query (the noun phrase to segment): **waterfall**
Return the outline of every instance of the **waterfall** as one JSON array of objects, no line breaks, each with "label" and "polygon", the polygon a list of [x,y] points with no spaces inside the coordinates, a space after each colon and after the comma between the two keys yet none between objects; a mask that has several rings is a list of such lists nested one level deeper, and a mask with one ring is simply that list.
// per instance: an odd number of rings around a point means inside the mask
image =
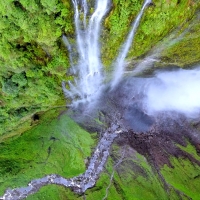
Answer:
[{"label": "waterfall", "polygon": [[132,28],[128,35],[128,36],[120,51],[120,52],[116,60],[113,65],[114,65],[115,69],[113,75],[112,81],[111,84],[111,88],[113,88],[118,84],[122,77],[124,72],[124,61],[130,48],[136,32],[145,9],[151,2],[151,0],[145,0],[144,4],[143,4],[142,8],[139,13],[132,25]]},{"label": "waterfall", "polygon": [[[110,0],[96,0],[95,5],[95,9],[89,20],[88,24],[87,22],[88,8],[87,1],[83,0],[80,2],[77,0],[72,0],[74,8],[74,16],[76,35],[76,45],[78,53],[78,60],[75,67],[71,60],[77,60],[77,58],[72,59],[71,57],[73,57],[70,45],[66,37],[62,37],[69,51],[70,55],[71,66],[76,77],[73,83],[72,82],[68,82],[69,89],[66,89],[66,84],[64,83],[62,84],[64,93],[66,97],[70,97],[73,101],[73,107],[82,102],[92,101],[97,98],[100,93],[103,80],[103,74],[102,76],[103,66],[100,57],[100,49],[99,38],[101,26],[101,22],[103,18],[109,9]],[[80,5],[81,9],[78,9]],[[83,16],[81,19],[81,15]]]},{"label": "waterfall", "polygon": [[[73,55],[72,49],[69,42],[65,36],[63,36],[63,40],[67,47],[70,55],[71,71],[72,69],[74,76],[75,74],[74,82],[68,82],[68,89],[66,89],[66,84],[64,81],[62,85],[65,96],[73,100],[72,105],[75,106],[82,102],[82,103],[89,102],[96,100],[99,96],[102,90],[103,82],[104,78],[103,73],[103,65],[100,58],[100,47],[99,40],[101,24],[103,18],[110,8],[110,0],[96,0],[95,5],[95,9],[93,13],[90,17],[88,23],[87,20],[89,7],[86,0],[79,1],[77,0],[72,0],[74,8],[74,16],[76,36],[76,46],[78,53],[78,62],[76,55]],[[113,74],[113,78],[111,82],[111,87],[114,88],[123,76],[124,70],[124,61],[126,57],[131,45],[134,38],[135,33],[138,27],[143,14],[145,9],[151,2],[151,0],[145,0],[145,1],[140,12],[133,23],[129,34],[125,42],[122,47],[120,52],[116,60],[113,65],[115,66],[115,70]],[[76,60],[76,64],[72,63]]]}]

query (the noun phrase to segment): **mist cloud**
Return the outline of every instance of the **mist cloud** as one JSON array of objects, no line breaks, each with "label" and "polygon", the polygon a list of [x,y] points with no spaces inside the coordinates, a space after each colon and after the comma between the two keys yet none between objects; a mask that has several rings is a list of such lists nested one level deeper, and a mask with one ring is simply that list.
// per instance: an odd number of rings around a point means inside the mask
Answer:
[{"label": "mist cloud", "polygon": [[186,70],[181,69],[176,71],[164,72],[160,72],[156,74],[154,78],[149,81],[146,87],[145,92],[146,97],[144,101],[144,104],[148,113],[151,114],[162,111],[176,111],[192,117],[194,117],[199,114],[200,108],[200,68],[196,68],[198,69]]}]

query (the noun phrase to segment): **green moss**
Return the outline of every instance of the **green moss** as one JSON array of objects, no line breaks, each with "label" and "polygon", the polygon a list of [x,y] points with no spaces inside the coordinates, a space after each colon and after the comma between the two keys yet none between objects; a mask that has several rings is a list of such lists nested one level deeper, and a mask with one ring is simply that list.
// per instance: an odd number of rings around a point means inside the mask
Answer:
[{"label": "green moss", "polygon": [[188,142],[187,145],[188,146],[182,146],[178,144],[177,145],[180,149],[190,154],[197,160],[199,160],[200,158],[200,157],[197,153],[196,149],[192,144]]},{"label": "green moss", "polygon": [[29,200],[44,200],[42,199],[47,200],[47,199],[49,200],[53,200],[57,199],[62,200],[66,200],[70,199],[68,197],[68,193],[67,193],[65,188],[63,187],[58,186],[54,185],[50,185],[48,186],[42,187],[39,192],[33,195],[28,196],[26,199]]},{"label": "green moss", "polygon": [[[68,53],[61,39],[62,34],[71,34],[74,32],[73,27],[73,13],[69,2],[59,0],[57,1],[51,1],[45,0],[41,2],[37,1],[27,2],[23,0],[17,1],[10,0],[12,1],[5,1],[0,7],[1,24],[0,29],[0,49],[1,53],[0,58],[0,62],[1,66],[0,71],[0,98],[2,103],[0,106],[0,135],[4,134],[20,125],[24,121],[24,117],[27,117],[36,112],[48,110],[51,107],[57,105],[61,98],[63,99],[62,94],[61,81],[70,79],[70,77],[66,75],[66,71],[69,66],[69,62]],[[26,112],[20,112],[20,107],[25,107]],[[64,99],[62,105],[65,105]]]},{"label": "green moss", "polygon": [[184,24],[188,20],[192,18],[197,7],[197,3],[196,5],[191,5],[186,1],[180,1],[175,0],[171,1],[154,1],[155,5],[156,6],[149,7],[146,12],[140,27],[138,31],[137,32],[135,40],[135,44],[133,48],[130,52],[130,55],[134,53],[136,55],[134,56],[139,56],[147,51],[165,36],[170,33],[173,29],[178,27]]},{"label": "green moss", "polygon": [[[153,199],[151,200],[160,199],[168,199],[168,195],[165,190],[162,186],[162,184],[157,176],[154,172],[151,167],[143,156],[135,152],[135,155],[130,158],[125,158],[125,160],[114,169],[112,168],[115,164],[111,158],[108,159],[105,170],[100,177],[96,184],[94,188],[87,191],[86,192],[87,199],[103,199],[106,194],[106,189],[110,182],[110,177],[114,170],[114,176],[110,186],[108,190],[108,195],[107,199],[128,199],[132,200],[145,199]],[[117,148],[115,148],[115,152],[117,152]],[[118,156],[119,160],[120,158],[119,154]]]},{"label": "green moss", "polygon": [[49,120],[49,119],[44,120],[38,126],[24,133],[23,135],[8,139],[4,142],[0,144],[0,173],[1,177],[0,184],[1,195],[5,189],[9,187],[13,188],[27,185],[27,183],[33,179],[39,178],[44,176],[47,174],[56,173],[66,177],[72,177],[84,172],[85,168],[84,159],[91,155],[90,146],[94,143],[89,134],[81,128],[65,114],[61,114],[58,119]]},{"label": "green moss", "polygon": [[198,22],[199,20],[199,15],[196,15],[192,21],[188,24],[188,26],[180,37],[181,39],[177,41],[172,45],[165,49],[162,54],[162,60],[165,62],[180,66],[181,67],[186,67],[190,65],[198,63],[200,59],[200,47],[199,49],[200,43],[200,34],[199,32],[200,26]]},{"label": "green moss", "polygon": [[167,183],[173,186],[174,188],[183,193],[189,197],[195,200],[198,200],[199,198],[200,177],[200,168],[197,164],[193,163],[191,163],[188,159],[184,159],[180,158],[179,159],[173,158],[170,159],[171,163],[173,166],[173,168],[169,168],[166,164],[162,169],[161,172],[163,175]]},{"label": "green moss", "polygon": [[[126,160],[120,164],[117,168],[117,170],[112,167],[116,164],[111,158],[109,158],[104,171],[101,175],[94,188],[88,189],[84,194],[86,199],[91,200],[95,199],[99,200],[104,198],[106,194],[106,189],[110,182],[110,178],[114,169],[114,176],[110,186],[108,190],[108,195],[106,199],[110,200],[114,199],[118,200],[125,199],[135,200],[142,199],[153,199],[151,200],[159,199],[157,200],[164,199],[169,199],[168,196],[159,179],[154,173],[151,167],[148,163],[144,157],[137,153],[128,164]],[[44,188],[37,193],[29,197],[32,200],[38,199],[40,197],[45,199],[48,193],[49,199],[58,198],[58,196],[54,196],[62,189],[58,186],[55,186],[55,193],[52,193],[52,196],[50,196],[50,192],[47,188],[51,189],[51,186],[46,186],[48,187]],[[71,200],[78,199],[83,199],[83,196],[79,196],[75,194],[68,189],[63,190],[61,194],[65,194],[63,198]],[[178,199],[176,194],[173,194],[173,189],[170,193],[173,200]],[[139,168],[143,169],[143,174],[139,174],[138,171]]]},{"label": "green moss", "polygon": [[[18,187],[27,184],[30,180],[41,177],[50,173],[57,173],[66,177],[71,177],[83,172],[85,168],[84,159],[90,155],[90,147],[93,146],[91,136],[65,115],[61,115],[58,120],[54,120],[57,110],[52,110],[44,114],[44,112],[52,107],[65,104],[64,96],[62,96],[61,81],[72,79],[71,75],[65,76],[66,70],[69,66],[68,52],[62,43],[61,35],[65,34],[74,42],[73,10],[69,1],[65,0],[51,1],[12,1],[5,1],[0,7],[1,20],[0,25],[0,49],[1,53],[0,60],[0,133],[1,137],[0,150],[0,190],[1,194],[8,187]],[[165,179],[170,186],[167,192],[164,188],[163,183],[144,157],[135,152],[134,156],[125,160],[114,170],[113,165],[115,164],[114,159],[109,158],[106,168],[102,174],[95,187],[86,192],[87,199],[101,199],[105,196],[106,188],[109,184],[111,174],[115,171],[113,180],[108,191],[108,199],[180,199],[175,189],[179,190],[194,199],[198,199],[199,177],[199,166],[192,164],[187,160],[173,158],[171,161],[174,167],[163,166],[162,173]],[[167,35],[178,27],[178,35],[189,29],[188,33],[184,35],[183,39],[170,46],[162,54],[163,61],[181,66],[186,66],[200,61],[200,49],[199,18],[191,20],[200,4],[196,1],[182,0],[154,0],[155,5],[147,8],[135,36],[128,58],[135,58],[146,53]],[[139,0],[124,1],[120,0],[113,0],[113,6],[111,11],[105,19],[105,29],[102,34],[102,58],[106,67],[111,69],[111,64],[115,58],[129,31],[132,22],[140,11],[143,1]],[[46,186],[37,193],[29,197],[29,199],[83,199],[67,189],[57,186]],[[196,159],[200,158],[189,143],[187,147],[178,146],[183,150],[192,154]],[[30,118],[36,112],[41,114],[41,119],[36,123]],[[120,157],[120,148],[116,146],[112,149],[115,156]],[[96,123],[102,124],[97,118]],[[31,129],[23,134],[26,129]],[[182,195],[182,199],[187,198]]]},{"label": "green moss", "polygon": [[[175,0],[170,1],[162,0],[163,1],[154,0],[154,5],[147,8],[145,12],[135,36],[132,46],[129,52],[128,58],[135,58],[142,55],[146,53],[162,39],[166,36],[173,30],[178,27],[184,26],[186,23],[188,28],[189,24],[187,23],[195,14],[195,12],[200,4],[197,2],[190,3],[188,0],[179,1]],[[119,0],[113,0],[114,5],[112,11],[108,17],[105,22],[105,26],[107,29],[107,33],[105,30],[103,41],[104,44],[102,52],[103,52],[103,61],[108,68],[117,55],[119,47],[122,45],[130,28],[132,22],[139,12],[142,5],[143,1],[131,1],[123,2]],[[190,59],[186,58],[183,62],[189,63],[194,62]],[[189,47],[182,51],[185,51],[190,55]],[[193,56],[197,61],[199,59],[199,55]],[[172,58],[173,54],[169,57]],[[184,44],[184,49],[186,46]]]},{"label": "green moss", "polygon": [[[105,170],[102,174],[97,182],[95,187],[86,191],[86,195],[87,199],[103,199],[106,193],[106,189],[110,182],[110,177],[114,170],[114,176],[110,186],[108,190],[108,194],[107,199],[125,199],[136,200],[140,199],[165,200],[169,199],[173,200],[184,199],[188,199],[187,195],[188,196],[193,199],[198,199],[199,177],[199,167],[187,160],[183,160],[175,158],[170,159],[175,168],[170,168],[166,165],[161,171],[162,173],[160,176],[156,170],[151,167],[145,157],[141,155],[136,152],[132,152],[131,156],[129,156],[123,160],[123,161],[115,170],[113,167],[120,158],[120,153],[122,149],[115,145],[113,151],[116,162],[113,161],[113,159],[109,158]],[[82,199],[82,197],[75,197],[74,195],[74,199]],[[73,199],[72,195],[70,199]],[[164,179],[161,178],[162,175]],[[191,188],[195,185],[193,189]],[[195,179],[193,182],[193,178]]]}]

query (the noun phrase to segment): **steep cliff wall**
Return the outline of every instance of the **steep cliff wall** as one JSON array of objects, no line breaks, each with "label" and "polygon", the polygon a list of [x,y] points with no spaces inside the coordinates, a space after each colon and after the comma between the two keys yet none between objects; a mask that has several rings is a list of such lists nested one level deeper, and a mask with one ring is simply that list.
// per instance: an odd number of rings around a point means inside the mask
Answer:
[{"label": "steep cliff wall", "polygon": [[[1,22],[0,33],[0,62],[1,66],[0,73],[0,124],[1,122],[0,134],[13,130],[14,127],[22,127],[23,122],[31,119],[32,114],[40,111],[44,111],[53,106],[65,105],[65,100],[62,94],[61,85],[62,80],[74,79],[69,73],[66,77],[66,71],[69,66],[68,52],[62,41],[62,36],[64,33],[73,44],[75,41],[72,2],[64,0],[57,0],[51,1],[45,0],[28,2],[23,0],[17,1],[10,1],[4,1],[0,7]],[[170,64],[182,66],[198,63],[199,59],[199,28],[198,17],[199,2],[194,0],[154,0],[145,12],[128,56],[128,60],[131,61],[130,68],[134,67],[132,60],[138,61],[150,52],[154,48],[160,48],[159,43],[163,47],[159,58],[161,58],[161,65],[164,61],[166,65]],[[130,0],[126,1],[118,0],[113,0],[111,9],[104,21],[104,28],[101,35],[102,51],[102,60],[108,70],[112,70],[111,64],[118,54],[119,49],[128,33],[131,24],[141,8],[143,2],[140,0]],[[169,36],[171,33],[176,41],[172,44],[163,40]],[[90,1],[91,6],[94,6],[94,2]],[[89,10],[92,12],[93,8]]]}]

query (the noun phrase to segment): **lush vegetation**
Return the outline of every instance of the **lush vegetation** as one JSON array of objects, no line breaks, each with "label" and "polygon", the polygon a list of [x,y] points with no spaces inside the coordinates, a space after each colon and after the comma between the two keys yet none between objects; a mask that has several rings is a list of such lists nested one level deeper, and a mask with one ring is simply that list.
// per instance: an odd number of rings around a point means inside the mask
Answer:
[{"label": "lush vegetation", "polygon": [[[38,126],[26,132],[21,136],[16,136],[5,141],[0,144],[0,149],[1,153],[0,158],[0,197],[9,186],[13,188],[21,186],[25,186],[33,179],[39,178],[49,174],[56,173],[66,177],[71,177],[79,174],[85,172],[85,159],[91,155],[91,146],[93,146],[93,141],[90,134],[77,125],[72,119],[65,114],[61,114],[58,119],[52,119],[58,116],[60,110],[56,109],[52,109],[43,115]],[[48,200],[48,195],[44,197]],[[54,195],[58,195],[59,196],[56,192]],[[51,199],[57,199],[56,197]]]},{"label": "lush vegetation", "polygon": [[199,176],[200,168],[197,164],[192,163],[188,160],[179,158],[180,159],[175,158],[171,158],[171,163],[173,164],[173,168],[170,168],[166,166],[162,169],[162,173],[168,184],[169,182],[171,186],[184,194],[185,194],[184,197],[186,200],[188,196],[189,197],[195,200],[198,200],[199,198],[199,194],[200,180]]},{"label": "lush vegetation", "polygon": [[[98,199],[106,199],[110,200],[114,199],[141,200],[145,199],[154,200],[167,200],[186,199],[191,198],[195,200],[199,200],[199,191],[200,181],[199,177],[200,171],[200,167],[188,160],[181,157],[177,158],[171,157],[170,163],[171,161],[172,168],[167,165],[161,166],[159,174],[155,168],[150,165],[146,158],[135,151],[128,146],[120,147],[115,144],[112,148],[111,158],[110,156],[104,170],[94,188],[87,190],[84,197],[89,200]],[[46,199],[50,200],[57,199],[67,199],[71,200],[78,199],[84,199],[83,195],[74,194],[70,189],[59,186],[50,185],[41,188],[39,192],[29,196],[27,200]],[[68,170],[64,172],[58,167],[61,165],[55,165],[54,170],[68,177],[73,174],[76,175],[78,171],[72,169],[74,165],[68,166]],[[13,174],[9,174],[8,179],[10,184],[13,185],[9,180],[17,180],[15,184],[18,186],[26,183],[26,181],[22,182],[23,178],[26,180],[31,177],[25,178],[20,172],[20,177]],[[46,164],[45,169],[40,169],[41,165],[45,166],[44,162],[37,165],[39,167],[35,169],[33,176],[40,176],[43,172],[48,172],[47,167],[51,162],[51,158]],[[183,149],[191,155],[196,157],[199,161],[199,157],[196,153],[195,149],[189,144],[185,147],[179,145],[180,149]],[[123,154],[124,149],[129,149],[132,153],[128,156]],[[73,155],[81,153],[78,149],[73,147]],[[82,164],[80,169],[84,166],[83,161],[85,155],[79,158]],[[33,172],[32,169],[26,169],[25,175],[29,174],[29,172]],[[69,161],[71,161],[76,157],[70,156]],[[74,123],[69,119],[68,125],[72,123],[74,127]],[[47,145],[45,149],[42,153],[47,153]],[[63,155],[67,156],[69,154],[63,151]],[[53,141],[51,141],[45,140],[45,144]],[[87,142],[83,144],[88,146]],[[70,139],[69,144],[73,141]],[[66,120],[66,116],[62,118]],[[35,131],[31,133],[35,135]],[[55,148],[55,144],[51,146]],[[57,160],[62,159],[62,156]],[[68,147],[67,150],[71,151]],[[12,147],[9,144],[8,147]],[[53,160],[53,153],[52,155],[51,154]],[[50,135],[46,137],[49,138]],[[57,149],[52,149],[56,151]]]},{"label": "lush vegetation", "polygon": [[61,81],[67,78],[65,75],[66,70],[69,65],[68,57],[66,49],[61,41],[61,37],[64,33],[68,34],[73,33],[73,26],[72,22],[73,16],[73,12],[71,12],[71,6],[69,1],[47,0],[43,0],[39,1],[35,0],[31,1],[22,0],[18,1],[11,0],[7,1],[1,0],[0,13],[1,17],[0,24],[0,101],[0,134],[7,132],[17,126],[20,119],[33,113],[40,110],[47,110],[50,106],[62,104],[63,106],[65,104],[64,97],[62,97]]},{"label": "lush vegetation", "polygon": [[[18,127],[18,133],[23,125],[22,133],[25,128],[24,121],[30,120],[33,113],[46,110],[53,106],[65,105],[65,101],[61,88],[61,81],[73,78],[69,75],[66,76],[66,72],[69,65],[68,53],[62,41],[62,35],[65,34],[74,43],[73,7],[69,0],[35,0],[31,1],[19,0],[20,1],[11,0],[7,1],[1,0],[0,13],[1,17],[0,24],[0,122],[0,135],[7,133]],[[147,9],[138,30],[132,47],[130,51],[129,58],[137,57],[142,55],[152,48],[161,39],[178,26],[179,26],[182,32],[190,24],[186,22],[192,18],[199,5],[198,1],[193,0],[172,0],[168,1],[164,0],[154,0],[152,5]],[[140,10],[143,2],[142,0],[130,0],[126,1],[118,0],[113,0],[113,5],[104,22],[105,29],[102,33],[102,58],[105,65],[110,69],[110,65],[115,58],[121,45],[124,41],[132,22]],[[168,50],[163,58],[169,62],[174,62],[190,64],[198,61],[200,55],[198,50],[199,38],[199,28],[197,24],[195,29],[180,43]],[[191,42],[196,45],[191,46]],[[195,37],[192,35],[195,31]],[[190,52],[192,47],[192,54]]]}]

